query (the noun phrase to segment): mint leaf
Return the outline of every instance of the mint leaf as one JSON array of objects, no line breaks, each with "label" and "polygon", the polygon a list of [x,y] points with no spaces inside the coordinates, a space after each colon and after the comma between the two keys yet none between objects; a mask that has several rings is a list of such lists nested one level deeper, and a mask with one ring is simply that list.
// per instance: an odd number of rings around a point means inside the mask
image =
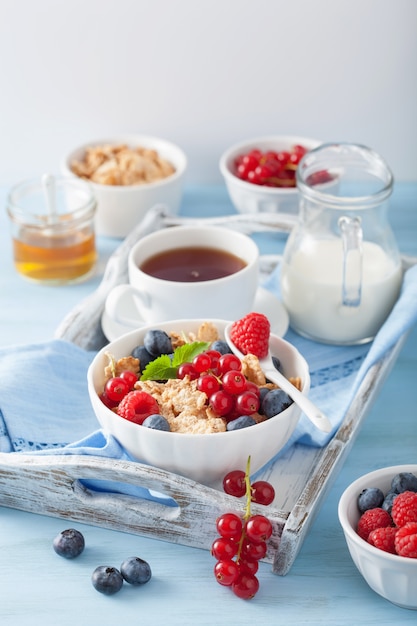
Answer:
[{"label": "mint leaf", "polygon": [[162,355],[149,363],[142,373],[140,380],[159,380],[176,379],[178,367],[183,363],[190,362],[198,354],[208,349],[210,344],[206,342],[193,342],[182,345],[175,350],[172,358],[168,355]]},{"label": "mint leaf", "polygon": [[210,344],[206,342],[191,342],[178,347],[174,352],[172,362],[173,367],[177,367],[183,363],[192,361],[195,356],[203,352],[209,348]]}]

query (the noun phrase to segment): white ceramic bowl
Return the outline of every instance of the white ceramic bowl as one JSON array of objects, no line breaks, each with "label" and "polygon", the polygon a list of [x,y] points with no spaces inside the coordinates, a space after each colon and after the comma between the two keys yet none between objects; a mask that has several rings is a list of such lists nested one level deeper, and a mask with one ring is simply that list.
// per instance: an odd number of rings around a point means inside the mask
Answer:
[{"label": "white ceramic bowl", "polygon": [[417,559],[403,557],[391,554],[374,547],[357,534],[356,528],[360,515],[357,505],[357,497],[364,488],[373,487],[379,488],[386,494],[389,490],[392,478],[400,472],[410,472],[417,475],[417,465],[403,465],[388,467],[374,471],[361,477],[355,481],[345,490],[340,499],[338,509],[339,520],[343,530],[349,551],[356,566],[368,584],[375,592],[391,602],[401,607],[411,609],[417,609]]},{"label": "white ceramic bowl", "polygon": [[170,162],[175,167],[175,173],[159,181],[144,184],[124,186],[99,184],[90,181],[97,201],[96,221],[95,225],[97,234],[112,237],[123,238],[127,236],[142,219],[150,208],[158,204],[164,204],[173,215],[177,214],[182,199],[184,179],[187,167],[187,159],[181,148],[163,139],[143,135],[123,135],[114,137],[95,140],[84,144],[72,150],[63,160],[61,164],[61,172],[67,176],[75,176],[70,165],[75,161],[82,161],[87,148],[96,146],[125,144],[131,147],[140,146],[155,149],[160,156]]},{"label": "white ceramic bowl", "polygon": [[[106,353],[110,353],[117,359],[130,354],[134,347],[141,343],[147,330],[157,328],[168,332],[173,330],[187,332],[196,331],[203,320],[192,320],[188,319],[154,324],[131,332],[108,344],[96,355],[88,370],[88,387],[91,401],[98,420],[104,430],[112,434],[135,459],[184,476],[205,484],[211,485],[221,480],[228,471],[245,468],[248,456],[251,455],[251,469],[254,473],[276,454],[285,444],[295,428],[300,416],[300,409],[294,404],[279,414],[260,424],[234,431],[211,434],[190,434],[166,432],[146,428],[121,418],[103,404],[98,395],[103,390],[104,366],[108,364]],[[305,360],[292,345],[272,334],[271,339],[271,352],[279,357],[286,377],[294,376],[302,378],[302,392],[308,394],[310,383],[309,369]],[[213,320],[221,333],[227,323],[223,320]]]},{"label": "white ceramic bowl", "polygon": [[319,146],[322,142],[314,139],[296,136],[265,136],[244,141],[234,145],[226,150],[221,156],[219,166],[232,202],[236,209],[241,213],[251,213],[266,212],[273,213],[278,212],[294,214],[298,212],[298,204],[299,194],[296,187],[288,188],[276,188],[257,185],[240,179],[235,175],[235,160],[239,155],[244,154],[255,148],[265,151],[272,150],[276,151],[289,150],[295,145],[301,145],[309,150]]}]

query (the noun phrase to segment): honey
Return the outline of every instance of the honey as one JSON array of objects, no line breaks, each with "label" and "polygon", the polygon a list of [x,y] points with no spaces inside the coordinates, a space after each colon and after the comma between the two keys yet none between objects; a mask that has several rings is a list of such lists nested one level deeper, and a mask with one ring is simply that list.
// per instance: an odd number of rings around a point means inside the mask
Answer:
[{"label": "honey", "polygon": [[90,276],[95,266],[97,257],[95,241],[94,222],[96,203],[90,186],[85,182],[77,179],[57,178],[46,175],[41,180],[27,181],[14,187],[10,193],[7,207],[11,224],[14,261],[17,271],[26,278],[39,283],[57,285],[78,282]]},{"label": "honey", "polygon": [[71,235],[46,236],[41,234],[29,235],[24,239],[13,239],[14,262],[18,272],[28,278],[37,282],[62,283],[74,282],[90,275],[95,266],[97,256],[96,251],[94,233],[85,236],[81,233],[75,233]]}]

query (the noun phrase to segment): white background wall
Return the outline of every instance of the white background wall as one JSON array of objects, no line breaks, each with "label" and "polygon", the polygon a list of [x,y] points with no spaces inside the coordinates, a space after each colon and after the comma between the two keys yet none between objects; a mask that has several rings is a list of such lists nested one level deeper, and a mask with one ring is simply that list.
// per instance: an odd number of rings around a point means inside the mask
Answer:
[{"label": "white background wall", "polygon": [[246,138],[271,133],[308,135],[325,141],[342,140],[364,143],[385,156],[398,180],[417,180],[417,0],[0,0],[0,184],[8,184],[49,171],[56,172],[62,154],[79,143],[117,133],[136,132],[157,135],[181,144],[189,159],[188,183],[219,182],[218,158],[227,145]]}]

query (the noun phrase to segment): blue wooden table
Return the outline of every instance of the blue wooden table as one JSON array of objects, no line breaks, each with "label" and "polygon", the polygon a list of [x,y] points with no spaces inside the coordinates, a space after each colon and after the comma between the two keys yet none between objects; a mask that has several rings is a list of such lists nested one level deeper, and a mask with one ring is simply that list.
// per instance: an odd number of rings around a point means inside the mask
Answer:
[{"label": "blue wooden table", "polygon": [[[417,462],[417,328],[411,333],[394,367],[364,424],[348,457],[326,498],[290,572],[284,577],[274,576],[269,565],[261,563],[259,575],[261,586],[258,595],[249,602],[240,600],[216,583],[213,577],[213,559],[208,552],[77,523],[84,535],[88,546],[80,559],[67,561],[56,556],[52,549],[52,540],[58,532],[69,526],[65,521],[0,507],[0,621],[2,625],[86,625],[143,624],[147,626],[167,624],[213,626],[267,624],[281,625],[326,624],[334,626],[386,624],[417,624],[416,612],[398,608],[378,596],[365,584],[350,558],[337,517],[338,500],[345,487],[358,476],[381,466]],[[99,282],[107,259],[119,242],[111,239],[98,239],[100,258],[96,276],[81,285],[64,287],[43,287],[25,281],[14,270],[7,219],[4,209],[0,215],[0,347],[49,340],[66,313],[95,289]],[[94,590],[89,579],[96,565],[109,564],[119,567],[124,557],[139,555],[150,563],[153,573],[152,582],[139,589],[125,585],[120,593],[112,597],[105,597]],[[417,255],[417,184],[397,183],[391,203],[390,219],[403,255]],[[181,214],[202,216],[234,213],[224,187],[209,187],[191,187],[186,190]],[[263,254],[281,253],[284,242],[282,235],[254,234]],[[0,189],[0,199],[4,208],[7,189]]]}]

